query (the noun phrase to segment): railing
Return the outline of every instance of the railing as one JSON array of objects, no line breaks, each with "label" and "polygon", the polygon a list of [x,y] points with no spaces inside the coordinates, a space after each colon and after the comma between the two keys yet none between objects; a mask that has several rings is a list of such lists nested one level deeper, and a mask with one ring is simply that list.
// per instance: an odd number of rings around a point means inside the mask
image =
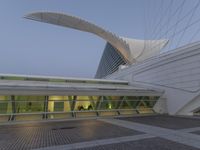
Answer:
[{"label": "railing", "polygon": [[[41,120],[62,119],[76,118],[93,117],[111,116],[130,115],[146,113],[154,113],[153,107],[157,100],[127,100],[123,99],[119,100],[110,100],[101,99],[97,100],[47,100],[49,101],[44,100],[36,101],[38,100],[26,101],[16,101],[12,102],[11,100],[7,101],[0,101],[0,122],[17,121]],[[57,106],[55,106],[59,103],[61,103]]]}]

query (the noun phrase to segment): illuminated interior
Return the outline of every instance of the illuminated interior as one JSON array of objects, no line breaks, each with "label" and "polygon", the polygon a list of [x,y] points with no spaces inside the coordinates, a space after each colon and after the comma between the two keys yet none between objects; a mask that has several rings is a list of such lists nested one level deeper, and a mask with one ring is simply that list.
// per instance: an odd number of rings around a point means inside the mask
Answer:
[{"label": "illuminated interior", "polygon": [[154,113],[153,108],[156,102],[160,98],[157,96],[77,96],[73,95],[67,96],[22,96],[18,95],[16,96],[0,96],[0,122],[9,121],[34,120],[60,119],[87,117],[112,116],[127,115],[147,113]]},{"label": "illuminated interior", "polygon": [[0,80],[3,84],[0,96],[0,122],[25,121],[43,120],[66,119],[86,118],[91,117],[96,118],[106,116],[123,116],[148,113],[155,113],[153,109],[157,101],[162,94],[162,91],[150,90],[145,88],[130,86],[127,81],[90,79],[80,79],[74,78],[31,76],[0,75]]}]

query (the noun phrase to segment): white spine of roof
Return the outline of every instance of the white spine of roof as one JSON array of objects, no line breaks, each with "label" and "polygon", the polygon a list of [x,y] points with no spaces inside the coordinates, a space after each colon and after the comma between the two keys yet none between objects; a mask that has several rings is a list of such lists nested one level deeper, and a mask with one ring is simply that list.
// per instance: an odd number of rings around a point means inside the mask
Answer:
[{"label": "white spine of roof", "polygon": [[83,31],[87,32],[92,33],[102,38],[107,41],[111,44],[122,54],[125,59],[129,62],[130,58],[128,57],[130,56],[129,45],[121,38],[113,33],[106,30],[94,24],[82,19],[78,17],[72,16],[67,14],[51,12],[35,12],[37,13],[32,13],[25,16],[25,18],[42,22],[53,24],[65,27],[67,27]]},{"label": "white spine of roof", "polygon": [[38,21],[57,25],[71,28],[87,32],[92,33],[102,38],[108,42],[114,47],[115,47],[117,51],[121,54],[128,64],[131,64],[137,61],[143,60],[152,56],[156,54],[167,44],[168,40],[140,40],[124,38],[116,35],[115,34],[100,27],[96,25],[78,17],[72,16],[67,14],[52,12],[34,12],[36,13],[31,13],[25,16],[25,18]]}]

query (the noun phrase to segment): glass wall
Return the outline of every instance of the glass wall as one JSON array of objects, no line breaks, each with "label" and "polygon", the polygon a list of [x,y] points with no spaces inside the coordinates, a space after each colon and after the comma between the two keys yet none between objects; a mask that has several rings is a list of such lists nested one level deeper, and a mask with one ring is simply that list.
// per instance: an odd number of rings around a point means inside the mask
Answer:
[{"label": "glass wall", "polygon": [[15,103],[15,111],[14,120],[18,121],[35,120],[42,120],[43,118],[44,113],[45,109],[45,96],[14,96],[13,100]]},{"label": "glass wall", "polygon": [[11,114],[12,110],[12,104],[10,98],[10,96],[0,96],[0,114]]},{"label": "glass wall", "polygon": [[10,120],[12,118],[10,117],[12,113],[12,103],[10,97],[11,96],[0,96],[0,122],[6,122]]},{"label": "glass wall", "polygon": [[17,113],[39,113],[44,111],[45,96],[15,96],[16,114]]},{"label": "glass wall", "polygon": [[118,70],[120,65],[125,65],[127,62],[120,53],[119,54],[117,49],[116,51],[116,47],[115,49],[111,44],[107,42],[101,59],[96,73],[95,78],[99,78],[99,79],[104,77],[108,75],[113,73]]},{"label": "glass wall", "polygon": [[74,95],[66,96],[24,96],[0,96],[0,122],[9,121],[35,120],[54,119],[62,119],[84,117],[90,117],[107,116],[126,115],[130,115],[144,113],[154,113],[153,108],[156,102],[160,98],[157,96],[83,96],[78,96]]},{"label": "glass wall", "polygon": [[200,116],[200,108],[196,109],[193,113],[194,116]]},{"label": "glass wall", "polygon": [[55,119],[64,118],[68,118],[72,116],[71,113],[71,107],[73,100],[74,97],[72,96],[48,96],[47,99],[47,114],[46,119]]}]

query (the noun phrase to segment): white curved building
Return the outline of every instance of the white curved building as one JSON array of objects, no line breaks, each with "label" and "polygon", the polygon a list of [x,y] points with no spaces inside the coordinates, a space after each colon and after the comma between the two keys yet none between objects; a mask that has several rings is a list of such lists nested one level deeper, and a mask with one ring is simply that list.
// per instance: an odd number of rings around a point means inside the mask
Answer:
[{"label": "white curved building", "polygon": [[37,13],[32,13],[25,16],[25,18],[38,21],[57,25],[61,26],[75,29],[87,32],[92,33],[102,38],[107,42],[95,77],[98,78],[102,78],[114,72],[118,69],[120,65],[127,65],[133,64],[133,63],[142,61],[148,58],[156,55],[159,54],[161,49],[167,44],[168,40],[141,40],[126,38],[118,36],[113,33],[102,28],[94,24],[80,18],[73,16],[61,13],[49,12],[35,12]]},{"label": "white curved building", "polygon": [[161,106],[158,102],[154,109],[156,111],[160,113],[168,113],[174,115],[192,115],[200,112],[200,62],[199,64],[200,56],[200,45],[198,42],[193,44],[187,45],[176,50],[172,50],[166,53],[160,54],[160,50],[167,44],[168,40],[140,40],[121,37],[116,35],[82,19],[68,15],[46,12],[38,12],[27,15],[26,18],[35,20],[73,28],[95,34],[106,40],[107,42],[96,74],[96,78],[116,79],[129,81],[129,84],[137,84],[153,88],[164,90],[165,92],[159,100],[166,99],[166,104]]},{"label": "white curved building", "polygon": [[123,116],[147,113],[166,113],[172,115],[189,115],[200,114],[200,43],[198,42],[164,53],[160,53],[161,49],[169,42],[165,39],[161,40],[144,40],[132,39],[119,36],[80,18],[65,14],[50,12],[37,12],[26,15],[25,18],[71,28],[91,33],[96,35],[102,38],[106,41],[106,45],[96,73],[96,78],[105,78],[103,79],[82,79],[57,77],[20,75],[0,74],[0,122],[28,120],[43,120],[77,118],[89,117],[116,116]]}]

